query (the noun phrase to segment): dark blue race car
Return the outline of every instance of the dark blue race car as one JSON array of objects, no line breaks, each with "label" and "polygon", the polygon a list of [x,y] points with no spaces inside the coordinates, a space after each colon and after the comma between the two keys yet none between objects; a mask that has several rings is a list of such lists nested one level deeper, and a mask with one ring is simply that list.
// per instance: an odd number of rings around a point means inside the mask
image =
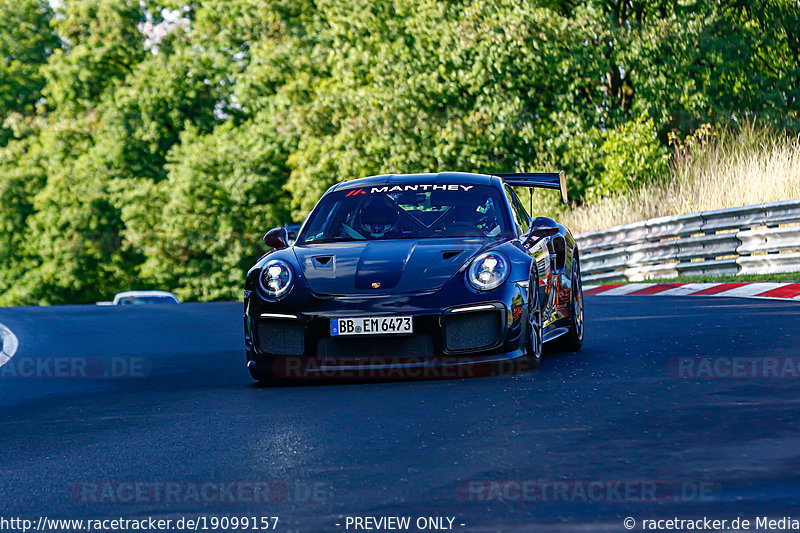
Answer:
[{"label": "dark blue race car", "polygon": [[560,350],[578,351],[583,341],[583,302],[577,244],[567,228],[546,217],[530,218],[511,186],[558,188],[567,201],[563,173],[492,175],[449,172],[436,174],[383,175],[342,182],[328,190],[305,221],[293,245],[288,246],[286,228],[274,228],[263,239],[273,250],[262,257],[246,276],[244,310],[245,341],[248,369],[255,380],[268,381],[278,378],[418,378],[474,375],[476,368],[535,367],[540,363],[544,342]]}]

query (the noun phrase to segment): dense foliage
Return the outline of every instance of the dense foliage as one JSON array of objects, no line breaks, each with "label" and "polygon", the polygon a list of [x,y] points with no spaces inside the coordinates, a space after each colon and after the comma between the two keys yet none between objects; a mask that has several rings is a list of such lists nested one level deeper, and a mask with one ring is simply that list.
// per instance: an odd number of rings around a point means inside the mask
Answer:
[{"label": "dense foliage", "polygon": [[377,173],[451,170],[504,171],[566,168],[573,199],[586,203],[666,174],[669,139],[684,137],[705,124],[730,127],[745,119],[792,132],[800,131],[800,10],[796,0],[589,0],[487,0],[438,2],[427,0],[67,0],[54,12],[48,0],[0,0],[0,257],[0,305],[91,302],[130,288],[171,288],[185,299],[238,299],[245,269],[263,252],[259,237],[270,227],[302,218],[324,190],[339,180]]}]

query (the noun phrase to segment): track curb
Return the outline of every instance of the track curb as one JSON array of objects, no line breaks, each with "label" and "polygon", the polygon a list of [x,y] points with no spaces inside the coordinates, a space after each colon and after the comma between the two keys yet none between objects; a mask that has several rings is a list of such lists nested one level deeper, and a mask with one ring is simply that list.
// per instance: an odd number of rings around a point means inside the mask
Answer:
[{"label": "track curb", "polygon": [[640,296],[647,295],[670,296],[732,297],[783,300],[800,302],[800,283],[756,282],[731,282],[707,283],[632,283],[624,284],[584,285],[584,295],[591,296]]},{"label": "track curb", "polygon": [[16,353],[18,346],[18,340],[12,331],[2,324],[0,324],[0,349],[0,367],[6,364]]}]

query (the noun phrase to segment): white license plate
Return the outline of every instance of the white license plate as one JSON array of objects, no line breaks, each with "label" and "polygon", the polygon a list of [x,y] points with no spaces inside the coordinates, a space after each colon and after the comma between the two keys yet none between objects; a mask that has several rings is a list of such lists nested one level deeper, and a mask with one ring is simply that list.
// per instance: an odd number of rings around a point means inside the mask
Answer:
[{"label": "white license plate", "polygon": [[408,316],[394,316],[390,317],[365,317],[343,318],[335,318],[331,319],[331,336],[352,335],[391,334],[409,334],[413,333],[413,324],[412,317]]}]

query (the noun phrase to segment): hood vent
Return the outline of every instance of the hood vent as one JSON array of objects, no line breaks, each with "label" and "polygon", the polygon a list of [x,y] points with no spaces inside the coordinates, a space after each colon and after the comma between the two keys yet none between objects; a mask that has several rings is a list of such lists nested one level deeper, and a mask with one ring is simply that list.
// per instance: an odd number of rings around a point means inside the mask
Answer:
[{"label": "hood vent", "polygon": [[332,260],[333,256],[329,255],[325,255],[323,256],[314,256],[313,258],[314,262],[314,266],[318,268],[323,268],[332,266]]},{"label": "hood vent", "polygon": [[465,251],[463,250],[450,250],[446,251],[442,251],[442,260],[448,260],[459,255]]}]

